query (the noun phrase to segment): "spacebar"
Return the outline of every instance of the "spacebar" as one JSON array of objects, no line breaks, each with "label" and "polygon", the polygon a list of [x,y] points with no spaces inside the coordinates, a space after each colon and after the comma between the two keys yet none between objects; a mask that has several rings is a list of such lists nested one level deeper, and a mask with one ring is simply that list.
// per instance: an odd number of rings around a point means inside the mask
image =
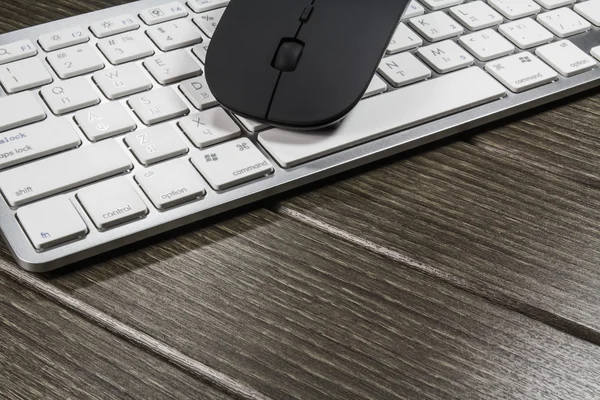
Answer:
[{"label": "spacebar", "polygon": [[91,182],[125,172],[133,168],[131,161],[115,141],[109,140],[67,152],[45,159],[0,173],[0,190],[11,207],[16,207],[54,194],[84,185]]},{"label": "spacebar", "polygon": [[279,129],[272,129],[259,134],[258,140],[282,167],[289,168],[370,140],[461,111],[501,98],[506,95],[506,89],[492,77],[478,67],[472,67],[368,99],[361,101],[336,129],[305,132],[296,132]]}]

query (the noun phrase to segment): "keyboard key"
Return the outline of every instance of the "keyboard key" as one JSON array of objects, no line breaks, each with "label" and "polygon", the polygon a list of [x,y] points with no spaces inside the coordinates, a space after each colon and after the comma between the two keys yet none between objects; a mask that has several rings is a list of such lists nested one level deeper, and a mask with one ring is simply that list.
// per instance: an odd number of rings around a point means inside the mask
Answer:
[{"label": "keyboard key", "polygon": [[513,92],[522,92],[545,84],[556,80],[558,74],[550,67],[529,52],[523,52],[490,62],[484,68]]},{"label": "keyboard key", "polygon": [[38,42],[44,50],[48,52],[80,44],[89,41],[89,36],[86,29],[80,26],[77,26],[72,28],[47,34],[40,36]]},{"label": "keyboard key", "polygon": [[130,133],[125,138],[125,142],[140,162],[144,165],[149,165],[185,154],[189,150],[185,141],[172,125],[166,124]]},{"label": "keyboard key", "polygon": [[133,16],[129,14],[126,14],[92,23],[90,29],[95,36],[99,38],[102,38],[138,29],[140,25]]},{"label": "keyboard key", "polygon": [[153,25],[169,21],[180,18],[186,17],[188,14],[185,7],[179,2],[174,2],[166,4],[157,7],[153,7],[145,10],[140,13],[140,18],[148,25]]},{"label": "keyboard key", "polygon": [[199,76],[183,82],[179,86],[179,88],[185,96],[192,104],[196,108],[200,110],[204,110],[218,105],[218,102],[208,87],[204,76]]},{"label": "keyboard key", "polygon": [[464,0],[421,0],[422,3],[428,8],[435,11],[435,10],[439,10],[460,4],[464,2]]},{"label": "keyboard key", "polygon": [[5,44],[0,45],[0,65],[34,56],[37,54],[37,50],[30,40],[21,40],[21,41]]},{"label": "keyboard key", "polygon": [[207,40],[197,45],[192,48],[192,50],[193,54],[205,65],[206,55],[208,51],[210,40]]},{"label": "keyboard key", "polygon": [[52,77],[42,62],[37,58],[29,58],[0,66],[0,82],[7,93],[15,93],[29,89],[35,88],[53,82]]},{"label": "keyboard key", "polygon": [[203,148],[238,137],[241,133],[241,129],[222,108],[218,107],[212,109],[190,115],[180,120],[178,124],[181,129],[196,147]]},{"label": "keyboard key", "polygon": [[252,133],[256,133],[264,130],[269,128],[270,126],[262,122],[247,118],[237,115],[235,115],[236,120],[237,119],[247,132]]},{"label": "keyboard key", "polygon": [[422,45],[423,43],[422,39],[403,23],[401,22],[398,26],[394,34],[386,52],[388,54],[394,54],[412,49]]},{"label": "keyboard key", "polygon": [[397,87],[405,86],[422,80],[428,79],[431,75],[431,70],[427,67],[411,53],[406,52],[389,57],[384,58],[380,63],[378,70],[392,86]]},{"label": "keyboard key", "polygon": [[96,52],[94,48],[89,45],[84,45],[80,46],[74,47],[50,54],[47,58],[49,63],[60,78],[65,79],[89,73],[104,68],[104,64],[102,60]]},{"label": "keyboard key", "polygon": [[99,103],[100,99],[92,84],[86,79],[82,77],[67,81],[57,82],[51,85],[45,87],[39,92],[52,112],[57,115],[60,115],[92,106]]},{"label": "keyboard key", "polygon": [[536,2],[540,4],[543,7],[547,9],[553,9],[573,4],[577,0],[536,0]]},{"label": "keyboard key", "polygon": [[117,67],[98,72],[93,75],[93,80],[107,98],[112,100],[152,89],[152,83],[146,76],[138,65],[134,64],[127,64],[122,66]]},{"label": "keyboard key", "polygon": [[132,131],[137,127],[133,119],[122,104],[115,102],[110,103],[106,103],[90,109],[77,112],[74,117],[76,122],[89,140],[94,142],[124,133]]},{"label": "keyboard key", "polygon": [[129,171],[133,166],[129,158],[114,140],[108,140],[92,145],[86,146],[31,163],[20,166],[0,173],[0,190],[11,207],[16,207],[102,179]]},{"label": "keyboard key", "polygon": [[423,36],[430,42],[434,42],[439,41],[457,36],[464,32],[463,27],[445,13],[440,11],[435,12],[410,19],[411,26],[415,28]]},{"label": "keyboard key", "polygon": [[537,14],[541,11],[541,7],[532,0],[488,0],[488,4],[498,11],[508,19],[513,20]]},{"label": "keyboard key", "polygon": [[142,170],[136,174],[135,179],[145,193],[157,209],[163,210],[204,197],[206,193],[205,185],[199,174],[187,160],[175,160]]},{"label": "keyboard key", "polygon": [[474,1],[457,6],[450,9],[451,15],[457,19],[470,30],[479,30],[496,26],[500,24],[504,21],[502,16],[482,1]]},{"label": "keyboard key", "polygon": [[516,45],[522,49],[527,49],[551,42],[554,38],[551,32],[550,32],[531,18],[524,18],[524,19],[504,24],[499,27],[499,32],[501,33]]},{"label": "keyboard key", "polygon": [[128,104],[145,125],[152,125],[188,114],[189,110],[186,105],[179,97],[172,88],[167,87],[134,96],[128,100]]},{"label": "keyboard key", "polygon": [[154,55],[154,51],[148,38],[139,32],[129,32],[113,37],[103,39],[98,42],[98,47],[100,50],[113,65],[117,65],[139,59]]},{"label": "keyboard key", "polygon": [[195,76],[201,75],[202,71],[200,67],[185,50],[180,50],[166,54],[162,54],[144,61],[144,66],[159,83],[165,85],[180,81]]},{"label": "keyboard key", "polygon": [[79,136],[67,119],[59,118],[54,118],[43,122],[6,132],[0,135],[0,169],[4,169],[19,164],[66,150],[78,147],[81,143]]},{"label": "keyboard key", "polygon": [[143,217],[148,213],[148,209],[143,201],[126,178],[120,177],[85,188],[78,192],[77,198],[95,225],[100,230],[105,230]]},{"label": "keyboard key", "polygon": [[202,37],[200,31],[193,23],[187,20],[170,22],[152,27],[146,31],[147,34],[157,46],[163,51],[168,51],[192,45],[202,41]]},{"label": "keyboard key", "polygon": [[225,10],[223,7],[219,9],[213,10],[199,15],[193,18],[194,23],[204,32],[204,34],[210,38],[212,37],[221,18]]},{"label": "keyboard key", "polygon": [[591,0],[582,2],[575,4],[574,9],[575,11],[596,26],[600,26],[600,0]]},{"label": "keyboard key", "polygon": [[538,15],[537,21],[557,36],[563,38],[587,31],[587,30],[591,29],[591,24],[569,8],[562,8]]},{"label": "keyboard key", "polygon": [[87,226],[67,196],[60,196],[21,208],[17,213],[17,217],[23,229],[36,249],[42,250],[66,243],[86,235],[88,231]]},{"label": "keyboard key", "polygon": [[411,0],[411,1],[407,7],[402,17],[402,20],[407,20],[420,15],[424,14],[425,10],[423,6],[416,1],[415,0]]},{"label": "keyboard key", "polygon": [[363,94],[363,99],[366,98],[379,94],[383,93],[388,90],[387,89],[387,85],[383,79],[382,79],[376,74],[373,78],[366,91],[364,95]]},{"label": "keyboard key", "polygon": [[592,56],[593,56],[598,60],[600,61],[600,46],[597,46],[593,48],[592,47],[591,52]]},{"label": "keyboard key", "polygon": [[474,60],[472,56],[454,42],[450,40],[445,41],[428,46],[421,47],[418,51],[419,56],[423,59],[438,73],[448,73],[468,66],[473,64]]},{"label": "keyboard key", "polygon": [[541,47],[536,50],[536,55],[543,60],[562,75],[568,77],[587,71],[597,66],[597,64],[595,60],[569,41],[563,40],[561,41],[552,43]]},{"label": "keyboard key", "polygon": [[205,150],[196,156],[192,157],[191,161],[209,183],[216,190],[224,190],[268,175],[273,172],[273,167],[266,157],[256,147],[250,140],[246,138],[236,140],[227,142]]},{"label": "keyboard key", "polygon": [[511,54],[515,51],[515,46],[502,36],[492,29],[485,29],[485,30],[462,36],[458,39],[460,44],[481,61],[488,61],[493,59]]},{"label": "keyboard key", "polygon": [[[356,107],[341,123],[336,129],[311,132],[296,132],[279,129],[266,130],[258,135],[258,140],[271,155],[285,168],[290,168],[298,165],[382,136],[421,124],[461,111],[499,99],[506,94],[505,88],[489,75],[477,67],[471,67],[380,95],[360,102]],[[403,107],[402,112],[398,112],[399,103]],[[427,98],[426,102],[413,100]]]},{"label": "keyboard key", "polygon": [[187,3],[190,8],[196,13],[200,13],[213,10],[217,8],[224,7],[229,4],[229,0],[189,0]]},{"label": "keyboard key", "polygon": [[0,98],[0,132],[15,128],[42,120],[46,118],[46,114],[42,106],[35,96],[32,92],[26,92],[8,97]]}]

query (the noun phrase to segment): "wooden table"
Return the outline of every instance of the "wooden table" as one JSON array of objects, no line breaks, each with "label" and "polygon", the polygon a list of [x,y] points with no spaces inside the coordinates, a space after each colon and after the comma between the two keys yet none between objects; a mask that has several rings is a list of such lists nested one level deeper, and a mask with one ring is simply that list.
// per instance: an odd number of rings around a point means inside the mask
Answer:
[{"label": "wooden table", "polygon": [[[0,252],[0,398],[108,399],[223,398],[258,399],[413,399],[600,399],[600,156],[600,95],[585,95],[358,170],[312,187],[106,255],[78,268],[41,276],[25,273],[16,267],[4,246]],[[0,33],[122,3],[118,0],[36,2],[0,0]]]}]

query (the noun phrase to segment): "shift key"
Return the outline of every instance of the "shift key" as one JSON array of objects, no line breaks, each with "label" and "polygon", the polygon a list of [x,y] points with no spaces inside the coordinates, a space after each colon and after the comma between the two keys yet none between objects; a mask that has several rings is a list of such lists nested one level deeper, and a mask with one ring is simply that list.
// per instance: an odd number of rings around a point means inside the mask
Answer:
[{"label": "shift key", "polygon": [[14,165],[42,157],[79,146],[81,142],[80,138],[71,125],[66,119],[52,119],[46,121],[18,129],[13,130],[0,134],[0,169],[4,169]]},{"label": "shift key", "polygon": [[102,179],[129,171],[133,166],[130,159],[114,140],[107,140],[94,145],[90,145],[5,171],[0,173],[0,190],[11,207],[16,207]]}]

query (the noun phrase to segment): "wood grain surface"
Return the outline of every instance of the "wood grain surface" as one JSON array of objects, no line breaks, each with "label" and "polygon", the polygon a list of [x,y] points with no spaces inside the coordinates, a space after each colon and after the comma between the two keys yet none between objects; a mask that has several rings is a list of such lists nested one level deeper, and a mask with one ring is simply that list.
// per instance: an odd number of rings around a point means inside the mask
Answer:
[{"label": "wood grain surface", "polygon": [[465,143],[457,142],[394,162],[380,168],[326,186],[282,202],[280,212],[296,212],[301,220],[304,216],[317,220],[412,260],[414,268],[434,275],[466,289],[558,327],[598,342],[600,295],[597,289],[600,284],[600,243],[597,238],[600,230],[600,192],[594,188],[543,169]]},{"label": "wood grain surface", "polygon": [[[584,339],[600,343],[598,279],[598,233],[600,193],[596,191],[596,98],[582,97],[573,104],[530,115],[511,124],[499,124],[477,136],[384,163],[328,181],[319,189],[305,192],[281,202],[276,211],[256,210],[199,229],[200,224],[54,274],[20,280],[58,302],[60,307],[6,280],[0,280],[0,369],[0,397],[6,393],[3,377],[10,377],[13,398],[22,390],[26,398],[69,398],[94,398],[96,390],[107,390],[105,398],[168,398],[218,398],[223,395],[184,374],[183,357],[199,369],[224,373],[222,382],[246,385],[271,398],[334,399],[600,399],[600,348]],[[0,0],[0,33],[128,2],[111,0],[37,2]],[[17,280],[24,275],[13,263],[5,247],[0,247],[0,270]],[[150,354],[159,354],[181,368],[176,369]],[[117,337],[126,337],[147,353]],[[114,329],[97,315],[107,315]]]},{"label": "wood grain surface", "polygon": [[473,144],[507,158],[530,164],[534,168],[551,172],[600,189],[600,96],[596,90],[593,96],[589,94],[566,100],[548,110],[542,110],[512,124],[495,127],[485,134],[473,136],[469,141]]},{"label": "wood grain surface", "polygon": [[190,398],[225,399],[229,397],[173,367],[166,362],[153,357],[97,327],[0,275],[0,399],[36,399],[116,399],[175,399]]},{"label": "wood grain surface", "polygon": [[[528,398],[564,399],[568,394],[578,398],[600,397],[600,348],[413,271],[401,262],[395,262],[284,217],[265,211],[256,211],[200,229],[194,229],[96,263],[85,268],[46,275],[47,282],[123,322],[244,383],[275,399],[377,399],[408,398],[431,399],[505,399]],[[6,254],[3,262],[11,262]]]}]

